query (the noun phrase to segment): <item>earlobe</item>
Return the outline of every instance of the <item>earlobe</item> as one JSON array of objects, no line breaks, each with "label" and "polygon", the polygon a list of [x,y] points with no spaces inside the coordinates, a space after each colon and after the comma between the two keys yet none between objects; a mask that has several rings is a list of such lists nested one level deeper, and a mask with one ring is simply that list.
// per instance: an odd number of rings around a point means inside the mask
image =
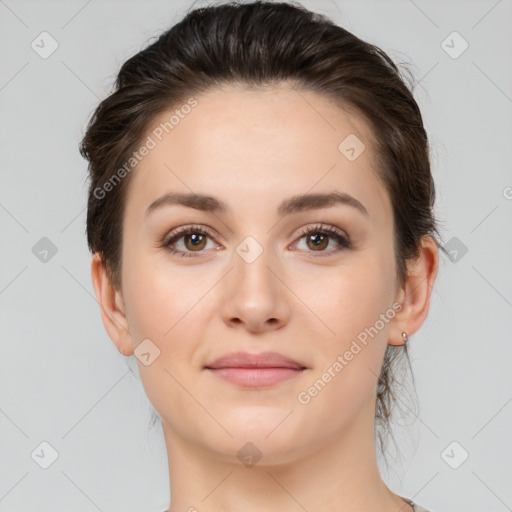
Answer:
[{"label": "earlobe", "polygon": [[121,354],[127,356],[132,355],[134,350],[129,332],[122,295],[115,287],[109,279],[105,263],[100,253],[97,252],[93,255],[91,263],[91,275],[96,296],[98,302],[100,307],[100,312],[104,326],[109,336]]},{"label": "earlobe", "polygon": [[[406,281],[400,292],[402,308],[394,317],[389,334],[388,344],[397,346],[406,343],[406,339],[419,330],[428,313],[432,290],[438,269],[438,249],[435,240],[430,236],[425,236],[420,243],[419,255],[416,259],[408,261],[408,272]],[[406,336],[402,335],[405,331]]]}]

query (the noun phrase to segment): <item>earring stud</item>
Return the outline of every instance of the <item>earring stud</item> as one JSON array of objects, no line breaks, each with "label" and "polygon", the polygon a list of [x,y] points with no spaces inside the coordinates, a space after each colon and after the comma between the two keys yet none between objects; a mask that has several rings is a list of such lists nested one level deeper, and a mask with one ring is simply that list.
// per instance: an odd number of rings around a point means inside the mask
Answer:
[{"label": "earring stud", "polygon": [[407,343],[408,341],[408,336],[406,332],[402,332],[402,336],[404,343]]}]

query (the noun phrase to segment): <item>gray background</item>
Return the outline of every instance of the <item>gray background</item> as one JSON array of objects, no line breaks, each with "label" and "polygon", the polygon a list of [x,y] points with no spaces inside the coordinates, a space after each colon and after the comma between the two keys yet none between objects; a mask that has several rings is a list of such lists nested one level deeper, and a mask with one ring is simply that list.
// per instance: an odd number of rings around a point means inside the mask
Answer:
[{"label": "gray background", "polygon": [[[163,511],[169,500],[167,460],[160,426],[148,428],[151,407],[137,378],[104,332],[90,278],[90,258],[85,241],[86,165],[76,149],[90,115],[100,99],[106,96],[121,63],[182,16],[192,3],[188,1],[28,1],[0,0],[0,180],[1,259],[0,279],[0,511]],[[415,77],[414,92],[431,139],[433,170],[437,186],[437,214],[443,221],[443,241],[454,251],[452,260],[440,252],[440,269],[427,322],[409,341],[421,413],[407,434],[397,430],[404,456],[384,476],[391,488],[435,512],[500,511],[512,510],[511,380],[512,234],[510,223],[512,208],[512,1],[327,1],[302,2],[306,6],[327,15],[360,37],[381,46],[393,59],[408,62]],[[56,51],[44,60],[30,45],[45,30],[59,43]],[[463,41],[448,35],[457,30],[470,47],[455,59],[444,50],[459,52]],[[39,465],[52,455],[44,440],[56,450],[59,458],[46,470]],[[44,236],[51,240],[58,252],[44,255]],[[465,450],[470,456],[460,465]]]}]

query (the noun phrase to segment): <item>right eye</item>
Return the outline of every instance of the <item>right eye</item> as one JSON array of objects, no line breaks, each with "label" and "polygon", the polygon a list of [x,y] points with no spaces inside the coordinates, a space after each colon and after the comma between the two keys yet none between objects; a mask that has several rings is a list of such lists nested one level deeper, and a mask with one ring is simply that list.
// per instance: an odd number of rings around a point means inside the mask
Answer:
[{"label": "right eye", "polygon": [[[209,231],[199,226],[185,226],[173,231],[162,241],[161,246],[172,253],[182,257],[196,257],[196,253],[204,252],[205,247],[207,244],[207,239],[213,236]],[[175,245],[183,238],[183,245],[184,249],[176,249]],[[216,249],[220,248],[217,244]]]}]

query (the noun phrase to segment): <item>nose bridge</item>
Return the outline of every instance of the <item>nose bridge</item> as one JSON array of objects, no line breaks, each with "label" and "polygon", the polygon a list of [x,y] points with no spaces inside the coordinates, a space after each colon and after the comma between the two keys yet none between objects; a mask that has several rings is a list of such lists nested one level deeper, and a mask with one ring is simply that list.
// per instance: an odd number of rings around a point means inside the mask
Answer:
[{"label": "nose bridge", "polygon": [[275,286],[275,277],[271,271],[272,265],[276,265],[276,259],[272,253],[272,249],[269,242],[270,237],[263,241],[261,236],[258,241],[254,236],[249,235],[236,247],[236,255],[234,255],[234,274],[239,286],[246,288],[251,292],[270,292]]},{"label": "nose bridge", "polygon": [[273,272],[279,274],[278,266],[278,260],[273,253],[269,238],[265,238],[268,243],[260,242],[254,237],[248,235],[236,248],[236,252],[233,256],[233,269],[228,277],[229,281],[225,297],[223,314],[225,322],[231,325],[242,323],[251,330],[256,331],[283,325],[288,316],[288,308],[283,285]]}]

